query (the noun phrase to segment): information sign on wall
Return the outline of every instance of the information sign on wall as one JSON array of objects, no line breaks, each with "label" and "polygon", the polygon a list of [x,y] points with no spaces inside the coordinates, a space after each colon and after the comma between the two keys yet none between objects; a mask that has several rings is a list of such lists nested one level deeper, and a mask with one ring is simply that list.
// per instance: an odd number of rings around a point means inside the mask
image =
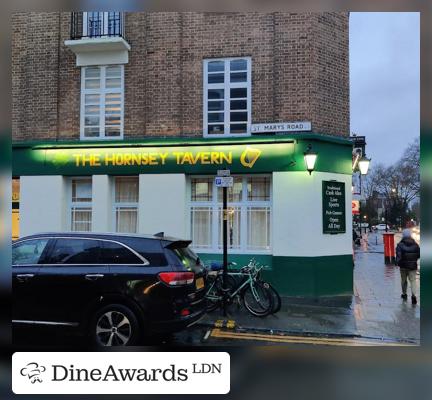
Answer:
[{"label": "information sign on wall", "polygon": [[323,234],[333,234],[344,233],[346,232],[345,191],[345,182],[329,181],[323,181],[322,186],[323,212]]}]

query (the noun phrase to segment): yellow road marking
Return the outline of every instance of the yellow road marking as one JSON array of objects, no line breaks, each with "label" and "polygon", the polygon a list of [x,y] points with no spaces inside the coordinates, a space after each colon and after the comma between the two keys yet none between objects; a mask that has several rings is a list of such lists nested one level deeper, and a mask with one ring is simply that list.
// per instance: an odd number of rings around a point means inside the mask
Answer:
[{"label": "yellow road marking", "polygon": [[313,344],[318,345],[354,346],[411,346],[413,344],[392,342],[388,342],[373,340],[358,339],[354,338],[350,339],[340,338],[300,337],[302,336],[282,336],[261,334],[226,331],[223,331],[219,329],[213,329],[210,336],[217,338],[262,341],[281,343]]},{"label": "yellow road marking", "polygon": [[231,329],[235,328],[235,326],[236,324],[234,320],[228,320],[226,324],[226,328]]},{"label": "yellow road marking", "polygon": [[223,320],[217,320],[214,324],[215,327],[218,328],[223,327]]},{"label": "yellow road marking", "polygon": [[235,320],[216,320],[214,323],[214,327],[217,328],[221,328],[234,329],[236,325],[236,324]]}]

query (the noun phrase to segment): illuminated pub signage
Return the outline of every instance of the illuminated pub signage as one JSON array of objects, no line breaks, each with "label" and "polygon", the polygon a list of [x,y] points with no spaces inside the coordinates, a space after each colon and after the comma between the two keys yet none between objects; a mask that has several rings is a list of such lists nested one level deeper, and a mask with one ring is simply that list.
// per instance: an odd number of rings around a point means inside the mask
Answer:
[{"label": "illuminated pub signage", "polygon": [[250,172],[266,172],[274,170],[288,170],[293,165],[294,149],[294,142],[285,142],[266,144],[259,143],[247,144],[219,145],[162,146],[158,147],[138,146],[111,147],[29,148],[20,149],[14,153],[14,174],[21,175],[57,174],[67,175],[124,174],[167,173],[216,173],[218,169],[229,168],[233,173]]},{"label": "illuminated pub signage", "polygon": [[316,171],[352,174],[352,162],[351,158],[352,146],[351,141],[338,138],[329,138],[322,135],[309,136],[303,138],[280,137],[276,139],[269,137],[232,139],[221,141],[217,140],[187,139],[172,141],[167,139],[139,141],[108,142],[30,143],[17,143],[13,145],[12,172],[14,177],[38,175],[88,176],[93,175],[127,175],[169,173],[196,174],[216,174],[218,170],[228,168],[233,174],[246,173],[264,173],[290,171],[306,172],[303,153],[312,141],[315,150],[320,154],[315,167]]},{"label": "illuminated pub signage", "polygon": [[[87,154],[79,152],[73,153],[72,156],[77,167],[84,166],[96,167],[105,166],[162,166],[167,164],[168,160],[173,159],[177,165],[209,165],[207,164],[221,165],[225,164],[230,165],[233,161],[232,152],[214,151],[200,151],[196,152],[186,151],[164,152],[166,151],[148,152],[144,151],[134,152],[99,152],[95,151]],[[260,155],[260,151],[255,151],[249,148],[245,157],[248,161],[244,161],[244,166],[251,167]]]}]

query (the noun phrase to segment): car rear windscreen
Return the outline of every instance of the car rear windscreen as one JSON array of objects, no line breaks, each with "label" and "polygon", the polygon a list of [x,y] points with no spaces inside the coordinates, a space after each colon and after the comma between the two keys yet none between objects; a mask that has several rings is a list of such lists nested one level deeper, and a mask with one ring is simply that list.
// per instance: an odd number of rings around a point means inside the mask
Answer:
[{"label": "car rear windscreen", "polygon": [[148,260],[151,266],[166,266],[168,263],[164,254],[164,250],[163,249],[160,241],[152,239],[132,238],[122,238],[121,242],[122,242],[134,250]]}]

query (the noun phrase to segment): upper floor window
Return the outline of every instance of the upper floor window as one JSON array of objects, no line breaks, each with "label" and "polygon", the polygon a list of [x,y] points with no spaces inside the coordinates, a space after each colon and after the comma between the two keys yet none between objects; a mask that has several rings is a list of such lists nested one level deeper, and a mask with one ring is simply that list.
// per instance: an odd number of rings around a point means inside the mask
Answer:
[{"label": "upper floor window", "polygon": [[124,92],[124,65],[111,65],[109,66],[91,66],[82,68],[81,103],[81,139],[92,139],[99,138],[106,139],[123,138],[123,114]]},{"label": "upper floor window", "polygon": [[251,114],[251,58],[226,58],[224,59],[212,59],[204,60],[204,103],[203,107],[204,113],[204,136],[226,136],[245,135],[250,134]]},{"label": "upper floor window", "polygon": [[74,39],[91,38],[110,37],[115,36],[124,37],[124,13],[120,12],[72,12],[71,29],[71,38]]}]

